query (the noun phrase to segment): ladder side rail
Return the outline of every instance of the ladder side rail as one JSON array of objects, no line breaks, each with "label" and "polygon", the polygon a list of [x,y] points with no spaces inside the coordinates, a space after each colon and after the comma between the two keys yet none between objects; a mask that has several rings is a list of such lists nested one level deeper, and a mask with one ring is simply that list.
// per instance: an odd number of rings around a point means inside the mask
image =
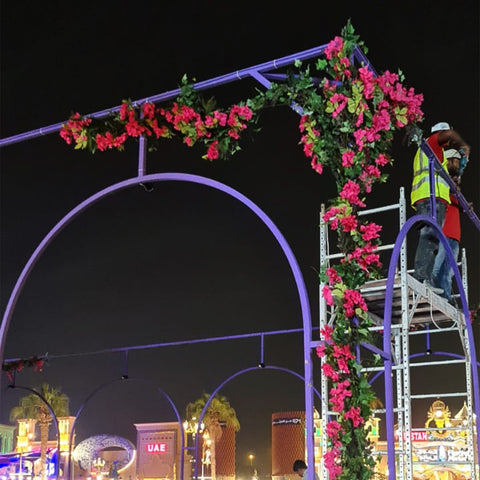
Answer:
[{"label": "ladder side rail", "polygon": [[400,478],[405,478],[406,459],[405,454],[405,411],[404,398],[405,394],[404,389],[404,371],[405,367],[402,362],[402,339],[401,341],[402,332],[400,331],[394,334],[393,347],[394,352],[392,358],[397,359],[392,368],[395,373],[396,401],[396,408],[394,408],[394,414],[396,413],[397,422],[398,444],[398,466]]},{"label": "ladder side rail", "polygon": [[[473,415],[473,394],[472,371],[472,359],[470,355],[470,351],[467,332],[465,328],[462,333],[465,337],[465,343],[467,347],[465,368],[467,391],[466,405],[467,405],[467,442],[468,457],[470,461],[471,479],[475,478],[475,452],[474,447],[475,437]],[[477,445],[477,458],[479,454],[480,445]],[[477,424],[476,429],[480,427],[478,424],[479,420],[477,417]]]},{"label": "ladder side rail", "polygon": [[469,298],[468,291],[468,273],[467,266],[466,249],[462,247],[461,263],[461,267],[462,283],[468,305]]},{"label": "ladder side rail", "polygon": [[[411,421],[412,417],[411,412],[411,402],[410,397],[411,393],[410,364],[409,334],[411,318],[409,314],[409,297],[407,279],[407,243],[405,238],[402,242],[399,258],[401,296],[402,314],[402,327],[398,336],[400,342],[402,370],[397,372],[397,376],[401,376],[402,386],[402,394],[399,400],[399,407],[403,409],[401,434],[399,441],[403,442],[402,450],[405,452],[403,456],[405,465],[400,464],[400,477],[409,480],[413,480],[412,460]],[[401,187],[399,198],[399,232],[406,222],[406,204],[404,187]]]},{"label": "ladder side rail", "polygon": [[[321,430],[322,457],[320,463],[320,478],[323,480],[328,480],[329,476],[327,468],[325,467],[324,458],[325,451],[328,444],[327,430],[328,410],[328,378],[323,374],[321,369]],[[325,206],[323,203],[321,206],[319,227],[320,243],[320,268],[322,269],[326,266],[329,259],[328,255],[329,251],[328,244],[328,226],[323,220],[325,212]],[[325,283],[320,280],[319,287],[319,319],[320,331],[328,322],[328,317],[326,301],[323,297],[322,293]],[[321,359],[321,368],[325,364],[325,360],[323,356]]]}]

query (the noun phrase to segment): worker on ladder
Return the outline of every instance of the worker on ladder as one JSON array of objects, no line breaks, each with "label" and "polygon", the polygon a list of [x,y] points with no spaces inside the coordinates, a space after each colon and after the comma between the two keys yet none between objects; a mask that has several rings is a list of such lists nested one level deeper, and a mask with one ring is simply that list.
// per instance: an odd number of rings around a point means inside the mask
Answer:
[{"label": "worker on ladder", "polygon": [[[427,224],[423,224],[420,228],[414,263],[414,277],[428,286],[434,293],[442,294],[444,289],[433,287],[431,278],[435,257],[439,247],[439,240],[436,235],[434,228]],[[413,164],[413,178],[411,192],[411,205],[419,215],[433,216],[430,210],[430,191],[429,160],[427,155],[419,148],[416,153]],[[445,122],[441,122],[434,125],[431,130],[431,134],[426,141],[447,173],[447,160],[444,154],[444,149],[456,148],[467,160],[470,152],[470,148],[458,133]],[[450,188],[447,182],[435,171],[434,176],[435,185],[433,191],[435,196],[436,212],[436,222],[442,228],[445,218],[446,208],[450,201]]]}]

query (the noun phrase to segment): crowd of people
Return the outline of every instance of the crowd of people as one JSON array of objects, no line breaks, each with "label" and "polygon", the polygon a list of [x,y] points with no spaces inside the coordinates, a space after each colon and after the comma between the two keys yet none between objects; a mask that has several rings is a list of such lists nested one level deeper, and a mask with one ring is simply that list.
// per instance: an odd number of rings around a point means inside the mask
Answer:
[{"label": "crowd of people", "polygon": [[[416,153],[413,164],[413,176],[411,192],[411,204],[417,215],[426,215],[432,217],[430,196],[433,192],[435,199],[435,216],[436,222],[442,229],[455,260],[457,262],[461,235],[460,216],[460,209],[456,193],[460,192],[461,177],[468,161],[470,150],[469,146],[458,133],[445,122],[439,122],[431,128],[431,135],[425,140],[437,158],[456,186],[455,190],[451,189],[447,181],[435,170],[433,178],[434,182],[433,189],[430,188],[429,159],[420,147]],[[456,304],[452,293],[452,282],[453,270],[445,248],[431,224],[423,223],[420,227],[414,262],[414,278],[423,283],[435,293],[447,299],[450,303]]]}]

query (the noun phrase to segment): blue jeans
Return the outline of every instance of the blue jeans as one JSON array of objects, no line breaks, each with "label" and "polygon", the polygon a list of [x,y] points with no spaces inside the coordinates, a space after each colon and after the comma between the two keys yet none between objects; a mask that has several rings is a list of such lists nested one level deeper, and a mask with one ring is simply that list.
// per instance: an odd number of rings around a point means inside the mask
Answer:
[{"label": "blue jeans", "polygon": [[[429,225],[425,224],[420,230],[414,263],[414,277],[421,282],[426,281],[431,282],[432,272],[436,255],[439,247],[439,240],[433,227]],[[446,203],[436,200],[436,220],[438,225],[442,227],[445,219],[446,207]],[[431,216],[430,209],[430,203],[429,198],[416,203],[416,213],[419,215]]]},{"label": "blue jeans", "polygon": [[[451,299],[451,294],[453,270],[452,266],[451,266],[445,249],[442,243],[440,243],[439,250],[435,259],[434,265],[432,273],[432,278],[434,285],[444,290],[443,296],[449,300]],[[456,262],[458,258],[459,248],[459,243],[456,239],[447,238],[448,243],[452,251],[452,252]]]}]

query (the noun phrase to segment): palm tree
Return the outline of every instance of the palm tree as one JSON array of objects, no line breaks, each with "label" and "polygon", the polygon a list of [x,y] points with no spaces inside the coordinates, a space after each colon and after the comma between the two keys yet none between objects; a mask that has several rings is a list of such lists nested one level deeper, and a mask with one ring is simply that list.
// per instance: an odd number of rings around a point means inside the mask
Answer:
[{"label": "palm tree", "polygon": [[[211,472],[212,480],[216,480],[216,458],[215,454],[216,446],[222,435],[222,423],[226,423],[226,426],[233,427],[236,432],[240,430],[240,424],[235,411],[231,406],[226,397],[217,394],[212,400],[208,407],[202,420],[211,440]],[[187,405],[186,410],[187,420],[199,419],[202,412],[206,404],[210,398],[210,394],[203,393],[201,397],[195,401]]]},{"label": "palm tree", "polygon": [[[45,473],[49,427],[53,419],[50,410],[45,402],[36,394],[33,393],[22,397],[19,401],[19,405],[13,407],[10,413],[10,421],[15,421],[21,419],[34,419],[39,421],[41,446],[40,466],[41,476],[42,480],[46,479],[46,471]],[[56,388],[49,386],[46,382],[41,386],[40,393],[46,401],[51,407],[56,417],[69,416],[69,400],[68,396],[60,391],[60,388]]]}]

